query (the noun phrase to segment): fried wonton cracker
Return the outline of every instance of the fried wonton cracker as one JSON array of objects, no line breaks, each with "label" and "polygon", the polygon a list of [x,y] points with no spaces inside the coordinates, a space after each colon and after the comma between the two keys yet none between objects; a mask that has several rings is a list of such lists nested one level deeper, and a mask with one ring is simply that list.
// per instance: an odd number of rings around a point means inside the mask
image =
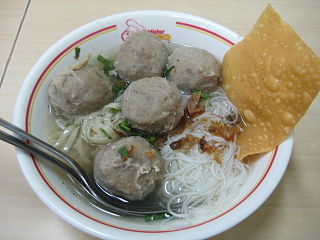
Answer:
[{"label": "fried wonton cracker", "polygon": [[240,133],[237,139],[237,143],[240,147],[239,160],[249,155],[270,151],[286,139],[289,133],[306,111],[317,94],[320,88],[320,59],[303,41],[288,24],[283,21],[270,5],[264,11],[250,33],[240,42],[229,50],[224,57],[222,69],[222,84],[230,100],[236,105],[246,124],[244,131]]}]

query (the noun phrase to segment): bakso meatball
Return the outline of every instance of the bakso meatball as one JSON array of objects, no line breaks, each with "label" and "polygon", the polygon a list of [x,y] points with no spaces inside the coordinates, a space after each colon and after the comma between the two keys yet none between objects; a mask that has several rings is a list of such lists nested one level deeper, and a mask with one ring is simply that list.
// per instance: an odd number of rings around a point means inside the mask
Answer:
[{"label": "bakso meatball", "polygon": [[137,80],[142,78],[149,77],[160,76],[163,69],[166,63],[167,59],[167,54],[165,45],[158,38],[152,34],[145,30],[142,30],[130,35],[121,47],[116,57],[114,66],[118,73],[120,77],[126,80]]},{"label": "bakso meatball", "polygon": [[219,64],[216,58],[211,54],[205,50],[189,47],[180,47],[175,49],[173,53],[169,56],[168,61],[168,67],[174,67],[169,74],[168,79],[176,84],[179,89],[185,92],[188,92],[192,90],[210,91],[214,89],[218,83],[219,73]]},{"label": "bakso meatball", "polygon": [[131,124],[135,128],[154,134],[163,134],[168,132],[174,128],[183,115],[184,111],[183,100],[178,89],[174,83],[170,82],[163,78],[157,77],[147,78],[138,80],[130,84],[129,86],[125,91],[122,97],[122,112],[124,116]]},{"label": "bakso meatball", "polygon": [[97,153],[94,159],[94,175],[97,182],[107,190],[117,196],[122,197],[128,200],[141,200],[143,199],[156,188],[158,182],[162,180],[164,176],[164,160],[156,150],[142,137],[126,137],[107,145],[98,152]]},{"label": "bakso meatball", "polygon": [[103,72],[96,68],[87,64],[89,59],[88,57],[77,64],[70,67],[66,70],[56,75],[52,82],[50,83],[48,91],[49,98],[49,102],[53,110],[56,115],[61,115],[65,117],[69,117],[77,115],[87,114],[97,110],[112,101],[112,83],[108,77]]}]

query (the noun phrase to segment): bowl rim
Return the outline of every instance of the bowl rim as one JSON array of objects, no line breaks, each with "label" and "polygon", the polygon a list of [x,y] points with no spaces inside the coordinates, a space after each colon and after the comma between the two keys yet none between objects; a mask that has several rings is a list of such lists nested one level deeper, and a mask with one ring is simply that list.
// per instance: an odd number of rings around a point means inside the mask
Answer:
[{"label": "bowl rim", "polygon": [[[121,13],[104,17],[93,21],[82,26],[74,30],[61,38],[42,54],[42,55],[29,72],[21,88],[16,102],[13,120],[14,124],[25,129],[26,129],[25,121],[27,110],[27,104],[20,105],[23,100],[29,98],[27,89],[34,88],[34,81],[31,76],[41,69],[41,72],[51,59],[48,57],[50,52],[60,48],[61,43],[77,34],[79,35],[84,30],[100,21],[110,18],[122,18],[128,15],[141,15],[154,13],[167,15],[170,14],[187,17],[191,22],[196,21],[201,21],[210,26],[226,31],[236,39],[235,43],[243,39],[238,34],[218,23],[204,18],[189,14],[172,11],[158,10],[141,10]],[[278,168],[273,167],[273,171],[277,173],[272,179],[273,184],[265,185],[265,190],[257,196],[255,196],[255,200],[253,205],[241,214],[236,214],[228,224],[218,229],[205,229],[206,222],[198,226],[196,225],[188,229],[183,229],[177,232],[183,232],[184,239],[205,238],[218,234],[234,226],[249,216],[262,205],[274,190],[280,181],[285,171],[290,158],[293,145],[293,134],[291,134],[285,142],[287,150],[281,153],[283,160],[282,164],[278,161]],[[100,238],[119,239],[123,239],[124,235],[129,235],[118,233],[113,235],[114,228],[106,233],[102,233],[85,225],[81,220],[77,220],[67,214],[59,205],[55,205],[55,201],[42,193],[38,187],[32,183],[32,178],[29,174],[30,165],[29,167],[26,158],[30,158],[30,155],[18,149],[16,151],[17,158],[23,173],[29,184],[38,197],[54,212],[63,219],[80,230],[81,230],[89,234]],[[161,235],[150,233],[141,235],[141,233],[139,233],[133,237],[130,233],[131,239],[137,239],[146,236],[151,239],[166,239],[171,235],[176,237],[181,235],[176,232],[172,232],[175,234],[159,234]],[[273,161],[275,158],[279,149],[277,147],[273,156]],[[194,233],[195,229],[197,231],[196,236]]]}]

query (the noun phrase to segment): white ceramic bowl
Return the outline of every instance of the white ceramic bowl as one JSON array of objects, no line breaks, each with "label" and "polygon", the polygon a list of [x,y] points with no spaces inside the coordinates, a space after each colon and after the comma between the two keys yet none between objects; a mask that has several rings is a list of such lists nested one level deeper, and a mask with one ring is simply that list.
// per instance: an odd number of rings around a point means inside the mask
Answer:
[{"label": "white ceramic bowl", "polygon": [[[21,151],[17,150],[17,156],[24,175],[34,191],[49,208],[62,218],[79,229],[100,238],[115,239],[201,239],[216,235],[232,227],[250,215],[270,196],[282,177],[289,161],[293,143],[292,135],[275,149],[250,165],[250,172],[247,182],[241,189],[237,198],[226,206],[225,210],[217,214],[209,214],[205,220],[191,223],[173,223],[161,224],[157,222],[146,223],[143,219],[118,217],[108,215],[91,206],[86,199],[79,197],[71,183],[60,175],[50,166]],[[127,36],[138,29],[146,28],[159,36],[164,41],[170,41],[182,44],[205,49],[212,53],[221,60],[228,49],[242,39],[239,35],[223,26],[203,18],[182,13],[165,11],[138,11],[119,14],[103,18],[90,23],[65,36],[44,53],[29,73],[22,87],[15,107],[14,124],[37,136],[43,137],[42,133],[46,126],[48,111],[47,87],[53,76],[67,66],[75,63],[74,54],[74,48],[77,46],[81,48],[81,57],[87,52],[95,55],[120,45]]]}]

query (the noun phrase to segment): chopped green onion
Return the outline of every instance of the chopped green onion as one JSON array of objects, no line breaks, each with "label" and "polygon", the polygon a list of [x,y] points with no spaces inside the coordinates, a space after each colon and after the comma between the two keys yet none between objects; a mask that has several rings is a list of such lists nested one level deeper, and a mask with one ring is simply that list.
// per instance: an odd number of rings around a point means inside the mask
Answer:
[{"label": "chopped green onion", "polygon": [[157,137],[152,136],[148,136],[146,139],[149,143],[153,144],[155,142],[156,138]]},{"label": "chopped green onion", "polygon": [[101,62],[99,63],[108,64],[113,64],[113,61],[105,58],[103,56],[99,55],[97,57],[97,61]]},{"label": "chopped green onion", "polygon": [[120,123],[118,127],[122,130],[126,132],[128,134],[130,134],[131,130],[132,129],[131,124],[126,121],[124,121]]},{"label": "chopped green onion", "polygon": [[118,152],[121,156],[121,158],[123,158],[127,157],[128,153],[128,150],[126,146],[125,145],[121,146],[118,150]]},{"label": "chopped green onion", "polygon": [[112,139],[112,138],[104,129],[100,128],[100,130],[104,135],[110,139]]},{"label": "chopped green onion", "polygon": [[153,221],[157,220],[171,217],[171,215],[167,213],[159,213],[161,214],[157,214],[149,215],[145,216],[144,218],[146,222]]},{"label": "chopped green onion", "polygon": [[104,64],[103,69],[106,74],[110,71],[115,69],[113,64],[114,64],[112,60],[107,59],[100,55],[97,56],[97,61],[103,64]]},{"label": "chopped green onion", "polygon": [[115,69],[113,65],[112,63],[112,65],[106,64],[105,64],[103,68],[104,72],[107,73],[110,71],[114,70]]},{"label": "chopped green onion", "polygon": [[146,139],[150,144],[153,144],[155,142],[156,138],[155,136],[151,136],[148,134],[142,131],[137,129],[133,129],[131,133],[131,135],[135,136],[139,136]]},{"label": "chopped green onion", "polygon": [[109,110],[112,114],[116,114],[121,111],[119,110],[121,109],[111,108],[110,108]]},{"label": "chopped green onion", "polygon": [[131,135],[135,136],[139,136],[145,138],[148,136],[144,133],[138,130],[137,130]]},{"label": "chopped green onion", "polygon": [[68,123],[64,126],[67,128],[67,127],[72,125],[72,123]]},{"label": "chopped green onion", "polygon": [[127,83],[123,85],[118,85],[113,87],[114,96],[117,97],[122,94],[125,90],[127,88],[128,84]]},{"label": "chopped green onion", "polygon": [[207,100],[209,97],[208,93],[202,92],[201,93],[201,98],[205,100]]},{"label": "chopped green onion", "polygon": [[166,66],[165,67],[162,71],[161,76],[164,78],[168,77],[170,73],[175,67],[176,66],[173,66],[169,68]]},{"label": "chopped green onion", "polygon": [[200,93],[200,97],[205,100],[207,100],[209,97],[210,96],[206,93],[199,90],[192,90],[191,93],[194,94]]},{"label": "chopped green onion", "polygon": [[75,47],[75,54],[74,58],[77,59],[79,58],[81,49],[79,47]]}]

